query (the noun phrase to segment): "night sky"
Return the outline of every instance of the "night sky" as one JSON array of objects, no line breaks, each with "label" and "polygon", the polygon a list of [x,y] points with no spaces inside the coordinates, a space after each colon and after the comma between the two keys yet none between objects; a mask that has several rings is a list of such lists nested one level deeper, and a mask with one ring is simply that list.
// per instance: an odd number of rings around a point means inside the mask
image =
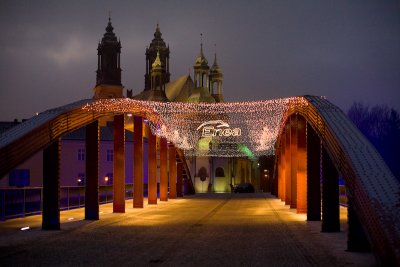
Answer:
[{"label": "night sky", "polygon": [[164,38],[171,48],[170,63],[172,80],[191,71],[200,48],[200,33],[203,34],[204,51],[211,67],[216,44],[218,60],[224,75],[224,96],[226,101],[238,101],[268,99],[308,94],[324,96],[346,111],[355,100],[368,104],[386,104],[400,111],[400,1],[380,0],[340,1],[216,1],[27,1],[11,1],[0,0],[0,121],[33,117],[35,113],[85,98],[92,98],[97,64],[97,44],[104,34],[110,9],[115,34],[121,39],[122,46],[121,63],[123,69],[122,78],[123,85],[138,94],[143,88],[145,68],[145,48],[151,41],[158,21]]}]

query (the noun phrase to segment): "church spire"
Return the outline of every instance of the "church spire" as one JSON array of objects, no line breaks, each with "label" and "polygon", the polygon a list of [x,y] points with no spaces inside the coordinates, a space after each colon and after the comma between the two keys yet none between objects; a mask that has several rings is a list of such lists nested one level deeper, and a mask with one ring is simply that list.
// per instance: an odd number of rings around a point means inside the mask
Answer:
[{"label": "church spire", "polygon": [[154,34],[154,37],[158,39],[160,39],[162,34],[159,27],[159,23],[157,21],[156,30]]},{"label": "church spire", "polygon": [[217,62],[217,54],[215,50],[214,57],[214,62],[211,68],[210,69],[209,80],[210,78],[210,91],[213,97],[215,98],[216,102],[223,102],[223,91],[222,93],[223,76],[222,71],[220,67]]},{"label": "church spire", "polygon": [[111,17],[109,17],[108,23],[106,29],[106,31],[101,41],[98,46],[98,63],[97,78],[96,85],[104,84],[113,85],[121,85],[121,74],[120,61],[121,45],[113,31],[113,27],[111,21]]},{"label": "church spire", "polygon": [[151,80],[151,90],[160,90],[165,92],[165,84],[163,80],[162,73],[163,67],[162,63],[160,59],[160,55],[159,51],[157,51],[157,55],[155,60],[152,65]]},{"label": "church spire", "polygon": [[155,72],[153,71],[158,70],[162,69],[162,64],[160,59],[160,55],[159,51],[157,51],[157,55],[155,60],[153,64],[152,65],[152,71]]},{"label": "church spire", "polygon": [[[214,67],[218,67],[217,58],[217,54],[215,50],[214,55],[214,62],[212,66],[212,69]],[[216,51],[216,45],[214,45],[215,49]]]},{"label": "church spire", "polygon": [[[96,72],[96,88],[104,86],[116,86],[119,88],[117,93],[108,92],[106,97],[116,97],[122,96],[121,71],[120,63],[121,43],[113,31],[114,29],[112,25],[111,19],[111,15],[109,15],[108,22],[103,37],[99,43],[97,48],[98,52],[98,68]],[[102,95],[104,90],[96,89],[95,97],[102,98],[106,96]]]},{"label": "church spire", "polygon": [[170,54],[169,46],[167,46],[162,37],[162,35],[159,24],[157,21],[155,32],[154,33],[154,37],[148,48],[146,48],[146,62],[145,85],[145,90],[151,90],[151,78],[152,64],[157,56],[157,51],[159,54],[160,60],[163,66],[162,77],[163,75],[163,80],[167,84],[170,80],[169,65],[169,52]]},{"label": "church spire", "polygon": [[106,32],[108,33],[112,33],[113,35],[113,29],[114,29],[111,22],[111,18],[109,15],[108,25],[107,23]]},{"label": "church spire", "polygon": [[200,34],[201,38],[200,47],[200,53],[198,57],[196,59],[194,67],[194,82],[196,86],[197,87],[201,87],[208,88],[208,81],[209,69],[208,62],[204,55],[203,50],[202,34]]},{"label": "church spire", "polygon": [[169,101],[167,97],[166,96],[165,87],[165,83],[163,73],[164,67],[160,57],[160,51],[157,51],[157,55],[156,58],[152,64],[151,77],[151,89],[146,91],[143,91],[145,96],[146,101],[147,100],[165,102]]},{"label": "church spire", "polygon": [[200,39],[201,37],[200,48],[201,46],[200,54],[203,58],[204,57],[203,50],[203,49],[202,34],[201,32],[200,37],[201,35]]}]

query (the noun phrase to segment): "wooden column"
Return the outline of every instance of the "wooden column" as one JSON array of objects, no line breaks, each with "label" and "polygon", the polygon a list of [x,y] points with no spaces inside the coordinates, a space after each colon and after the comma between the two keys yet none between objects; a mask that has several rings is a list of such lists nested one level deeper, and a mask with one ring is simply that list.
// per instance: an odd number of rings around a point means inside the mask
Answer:
[{"label": "wooden column", "polygon": [[277,173],[278,169],[274,170],[275,172],[273,176],[271,193],[277,197],[278,195],[278,175]]},{"label": "wooden column", "polygon": [[338,173],[325,148],[323,146],[322,151],[322,232],[339,232],[340,230],[339,189]]},{"label": "wooden column", "polygon": [[124,118],[124,114],[114,116],[114,127],[113,131],[114,139],[114,147],[113,172],[113,213],[125,213],[125,139]]},{"label": "wooden column", "polygon": [[297,213],[307,213],[307,147],[306,126],[306,122],[305,118],[301,116],[297,116]]},{"label": "wooden column", "polygon": [[99,180],[98,182],[99,174],[99,129],[98,120],[86,126],[86,173],[85,196],[85,220],[99,220]]},{"label": "wooden column", "polygon": [[157,147],[156,143],[158,138],[154,135],[153,135],[150,129],[150,127],[148,127],[148,204],[157,204]]},{"label": "wooden column", "polygon": [[42,224],[42,230],[60,230],[60,206],[59,202],[60,190],[60,148],[61,144],[60,140],[56,140],[43,150],[43,201]]},{"label": "wooden column", "polygon": [[167,141],[165,138],[161,138],[160,141],[160,201],[168,201],[168,173],[167,156],[168,150]]},{"label": "wooden column", "polygon": [[281,177],[281,201],[285,201],[286,197],[286,126],[285,129],[283,131],[281,139],[281,169],[282,171],[280,175]]},{"label": "wooden column", "polygon": [[171,199],[175,199],[177,198],[176,181],[177,174],[176,157],[176,149],[172,144],[169,148],[169,198]]},{"label": "wooden column", "polygon": [[310,124],[306,123],[307,127],[307,146],[306,150],[307,156],[307,221],[321,221],[321,202],[320,179],[320,174],[321,152],[321,144],[320,140],[318,136]]},{"label": "wooden column", "polygon": [[282,145],[280,143],[279,149],[278,147],[276,155],[277,159],[277,176],[278,184],[277,197],[280,199],[282,199],[282,191],[281,193],[282,187],[282,152],[281,154],[282,149]]},{"label": "wooden column", "polygon": [[291,172],[291,197],[290,208],[296,209],[297,207],[297,169],[298,165],[297,158],[297,115],[292,115],[291,117],[290,126],[291,130],[290,131],[290,141],[291,153],[290,157],[291,167],[290,166]]},{"label": "wooden column", "polygon": [[285,205],[290,205],[291,203],[291,196],[292,198],[291,191],[291,145],[290,141],[291,135],[290,118],[289,118],[286,125],[285,124],[286,131],[286,135],[285,133],[286,138],[285,143]]},{"label": "wooden column", "polygon": [[184,167],[182,162],[178,162],[177,165],[177,178],[176,189],[177,197],[183,197],[183,171]]},{"label": "wooden column", "polygon": [[143,118],[139,116],[134,116],[134,173],[134,177],[133,208],[143,208],[144,197],[143,196],[143,185],[144,187],[143,180]]}]

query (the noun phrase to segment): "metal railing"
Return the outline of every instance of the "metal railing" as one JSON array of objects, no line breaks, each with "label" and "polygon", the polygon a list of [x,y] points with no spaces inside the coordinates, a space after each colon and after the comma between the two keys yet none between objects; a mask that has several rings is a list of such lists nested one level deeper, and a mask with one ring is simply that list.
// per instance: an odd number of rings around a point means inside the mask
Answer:
[{"label": "metal railing", "polygon": [[[32,215],[41,214],[43,205],[43,187],[26,187],[22,188],[4,188],[0,189],[0,222],[9,219],[28,216]],[[85,203],[85,186],[66,186],[64,187],[60,187],[60,210],[66,210],[84,207]],[[113,185],[99,185],[99,204],[105,204],[113,201]],[[131,199],[133,194],[133,184],[126,184],[125,189],[125,199]],[[147,186],[146,184],[144,193],[147,194]]]}]

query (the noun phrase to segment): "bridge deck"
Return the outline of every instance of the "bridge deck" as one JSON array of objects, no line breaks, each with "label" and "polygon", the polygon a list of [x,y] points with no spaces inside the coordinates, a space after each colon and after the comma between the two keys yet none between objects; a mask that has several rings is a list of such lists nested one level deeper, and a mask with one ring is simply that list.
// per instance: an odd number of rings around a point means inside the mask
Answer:
[{"label": "bridge deck", "polygon": [[[139,209],[132,209],[132,201],[127,201],[127,212],[123,214],[112,214],[112,205],[108,204],[100,207],[101,212],[99,221],[82,221],[84,214],[83,209],[61,212],[62,231],[40,231],[41,216],[36,216],[0,222],[0,262],[6,266],[17,265],[38,265],[42,266],[69,265],[75,266],[80,265],[146,266],[151,265],[184,266],[346,266],[374,266],[375,260],[372,254],[349,253],[344,251],[346,247],[346,232],[334,233],[320,233],[320,222],[305,222],[305,215],[300,215],[291,210],[280,201],[267,194],[198,194],[184,199],[172,200]],[[346,228],[346,209],[341,212],[342,230]],[[32,230],[22,231],[18,230],[28,224]]]}]

